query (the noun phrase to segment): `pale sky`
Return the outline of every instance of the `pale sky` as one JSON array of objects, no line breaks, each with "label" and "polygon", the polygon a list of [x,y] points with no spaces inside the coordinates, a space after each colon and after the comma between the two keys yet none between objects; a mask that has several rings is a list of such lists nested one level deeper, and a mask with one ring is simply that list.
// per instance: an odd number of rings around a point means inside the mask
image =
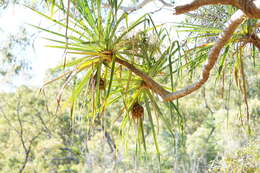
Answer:
[{"label": "pale sky", "polygon": [[[26,27],[27,31],[31,33],[35,33],[37,35],[34,44],[34,54],[32,49],[28,54],[29,58],[32,63],[32,69],[30,73],[32,74],[32,80],[25,77],[18,77],[15,80],[15,85],[18,86],[22,84],[36,86],[41,86],[43,83],[44,75],[47,69],[55,66],[63,54],[62,50],[47,48],[46,45],[51,44],[46,40],[42,37],[51,37],[52,35],[43,32],[39,33],[39,30],[27,25],[27,23],[33,24],[33,25],[49,27],[52,23],[44,19],[28,8],[16,5],[17,6],[11,6],[3,12],[0,18],[0,26],[4,33],[4,37],[0,37],[0,43],[10,34],[18,33],[21,25],[22,26]],[[0,85],[0,90],[6,90],[7,88]]]},{"label": "pale sky", "polygon": [[[25,77],[18,77],[15,81],[15,85],[18,86],[22,84],[40,87],[44,82],[44,77],[46,70],[57,65],[57,63],[62,61],[63,57],[63,50],[55,49],[46,47],[46,45],[51,44],[51,43],[41,37],[54,37],[50,34],[44,33],[37,34],[39,31],[36,29],[25,24],[28,23],[47,28],[54,24],[50,22],[26,7],[18,6],[19,5],[14,6],[10,5],[8,9],[4,10],[0,18],[0,27],[5,36],[0,38],[0,42],[4,41],[9,33],[15,33],[19,32],[19,27],[24,25],[29,33],[34,33],[38,35],[34,43],[35,53],[30,52],[27,56],[33,56],[29,58],[32,62],[32,80]],[[156,23],[179,22],[183,19],[183,15],[177,16],[172,15],[172,11],[168,10],[162,10],[152,15],[155,22]],[[131,16],[130,21],[147,12],[154,11],[162,6],[159,2],[151,2],[142,9],[137,11],[130,15]],[[8,90],[7,86],[0,85],[0,90]]]}]

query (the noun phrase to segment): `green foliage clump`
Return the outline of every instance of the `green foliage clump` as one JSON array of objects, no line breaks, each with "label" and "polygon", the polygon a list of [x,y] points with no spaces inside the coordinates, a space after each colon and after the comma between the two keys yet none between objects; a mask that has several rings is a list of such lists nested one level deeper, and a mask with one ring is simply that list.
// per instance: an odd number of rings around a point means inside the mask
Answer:
[{"label": "green foliage clump", "polygon": [[213,172],[227,172],[246,173],[256,173],[260,171],[260,147],[259,143],[255,142],[251,142],[247,146],[240,148],[232,153],[227,154],[220,160],[216,162],[213,162],[212,168],[208,171]]}]

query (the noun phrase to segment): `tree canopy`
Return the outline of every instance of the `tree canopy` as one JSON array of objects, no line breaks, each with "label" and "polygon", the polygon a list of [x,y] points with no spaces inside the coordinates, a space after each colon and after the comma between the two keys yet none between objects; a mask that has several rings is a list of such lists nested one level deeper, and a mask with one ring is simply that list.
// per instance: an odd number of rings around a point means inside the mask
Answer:
[{"label": "tree canopy", "polygon": [[[2,93],[3,97],[8,98],[8,102],[0,104],[3,124],[13,130],[4,129],[1,137],[5,145],[9,145],[13,140],[18,141],[23,154],[13,153],[9,156],[0,152],[0,160],[9,160],[9,165],[3,166],[2,170],[8,170],[10,165],[20,172],[50,170],[69,172],[94,171],[96,162],[98,168],[97,172],[102,172],[102,164],[107,168],[123,172],[130,170],[144,172],[150,169],[154,172],[163,171],[186,172],[222,172],[236,170],[243,172],[258,171],[259,152],[254,152],[258,146],[256,142],[259,131],[259,82],[259,58],[260,40],[259,36],[260,0],[196,0],[178,3],[161,0],[147,0],[125,3],[125,1],[111,0],[105,1],[99,0],[51,1],[46,1],[48,12],[29,7],[37,14],[53,23],[56,27],[31,26],[39,30],[50,34],[48,47],[64,50],[64,58],[60,65],[50,70],[48,80],[40,90],[40,95],[34,96],[35,89],[22,87],[14,93]],[[153,2],[162,4],[153,14],[165,8],[172,10],[172,18],[182,14],[187,15],[183,22],[166,24],[156,23],[151,13],[140,14],[138,11]],[[248,158],[241,165],[236,160],[244,157]],[[240,146],[232,149],[232,144]],[[236,154],[230,156],[229,150]],[[10,138],[11,132],[16,138]],[[131,17],[136,12],[138,17]],[[135,155],[127,154],[128,150]],[[12,148],[19,147],[14,144]],[[55,100],[52,95],[56,95]]]}]

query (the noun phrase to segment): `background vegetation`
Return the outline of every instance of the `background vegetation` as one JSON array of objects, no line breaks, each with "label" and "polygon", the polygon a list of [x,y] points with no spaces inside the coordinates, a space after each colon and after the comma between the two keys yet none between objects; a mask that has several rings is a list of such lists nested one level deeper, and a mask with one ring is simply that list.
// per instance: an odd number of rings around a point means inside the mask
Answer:
[{"label": "background vegetation", "polygon": [[[258,20],[248,20],[239,28],[223,51],[209,81],[198,91],[176,101],[163,102],[138,74],[131,72],[131,67],[122,65],[122,60],[127,62],[159,82],[165,89],[173,91],[186,85],[200,76],[203,64],[207,59],[209,51],[223,29],[225,23],[234,11],[234,7],[206,7],[188,15],[183,22],[172,25],[156,25],[149,14],[129,22],[132,13],[122,13],[123,5],[116,1],[108,1],[110,8],[101,8],[101,1],[84,1],[79,0],[76,5],[72,3],[69,13],[65,4],[46,4],[39,8],[32,5],[33,11],[63,28],[59,30],[34,25],[38,29],[52,34],[49,47],[65,49],[69,55],[62,61],[60,66],[50,70],[46,73],[47,84],[42,88],[35,88],[28,86],[20,86],[13,92],[1,92],[0,109],[0,172],[242,172],[260,172],[260,166],[260,96],[259,49],[252,45],[242,46],[239,41],[243,35],[258,28],[251,29]],[[12,42],[22,46],[30,46],[30,42],[24,31],[24,37],[11,37],[9,46],[2,49],[5,66],[0,68],[3,76],[10,74],[7,78],[14,79],[21,69],[26,71],[29,61],[13,61],[22,57],[13,55]],[[132,111],[136,102],[142,107],[136,119]],[[13,68],[14,64],[19,66],[18,71]]]}]

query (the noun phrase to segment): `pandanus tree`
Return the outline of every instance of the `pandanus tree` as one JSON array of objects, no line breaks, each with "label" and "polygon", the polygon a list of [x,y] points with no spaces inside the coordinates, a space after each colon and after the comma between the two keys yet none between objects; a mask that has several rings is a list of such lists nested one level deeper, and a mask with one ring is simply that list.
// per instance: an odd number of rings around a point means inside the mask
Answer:
[{"label": "pandanus tree", "polygon": [[[132,8],[121,7],[123,1],[109,0],[107,3],[100,0],[75,0],[65,4],[61,1],[53,4],[53,11],[57,10],[64,13],[64,18],[60,20],[55,19],[55,15],[47,15],[37,11],[37,13],[50,20],[64,29],[63,33],[36,26],[34,27],[52,34],[56,37],[47,39],[55,43],[49,47],[64,49],[66,53],[77,57],[73,59],[64,58],[64,63],[54,69],[60,71],[65,71],[62,75],[49,82],[64,78],[65,81],[61,91],[70,84],[73,78],[78,77],[71,96],[66,104],[71,106],[71,117],[74,118],[73,112],[78,103],[84,101],[87,109],[86,117],[94,122],[105,117],[107,107],[118,102],[122,103],[120,107],[119,116],[113,120],[121,120],[121,127],[125,127],[128,122],[135,122],[138,127],[138,134],[139,144],[143,143],[144,148],[146,148],[143,121],[145,118],[151,125],[156,149],[159,155],[158,143],[157,143],[153,112],[163,121],[173,136],[175,133],[171,124],[168,120],[170,116],[177,117],[179,124],[182,124],[182,117],[177,107],[173,101],[190,94],[202,87],[209,78],[210,72],[215,65],[224,47],[221,63],[223,63],[229,51],[229,47],[235,43],[241,43],[241,52],[247,43],[252,43],[255,48],[259,49],[260,41],[256,31],[259,26],[257,20],[260,16],[260,0],[249,1],[243,0],[239,1],[235,0],[195,0],[187,4],[174,6],[174,10],[176,15],[189,12],[206,5],[213,5],[217,4],[230,5],[239,9],[233,14],[223,30],[217,30],[213,28],[207,30],[207,32],[214,31],[215,36],[220,35],[214,42],[195,48],[195,50],[204,49],[204,60],[208,59],[203,69],[202,76],[197,82],[180,90],[175,89],[173,79],[173,74],[179,70],[177,63],[183,61],[181,54],[186,53],[181,51],[178,41],[172,41],[171,37],[165,28],[159,27],[155,25],[150,15],[146,14],[132,22],[128,22],[128,11],[134,11],[150,2],[146,0]],[[169,116],[164,114],[165,111],[160,108],[158,99],[162,101],[168,109]],[[236,33],[235,31],[242,23],[245,28]],[[165,6],[171,6],[171,4],[161,1]],[[200,32],[200,27],[196,26],[195,29]],[[194,30],[194,26],[186,26]],[[146,112],[147,116],[143,117]]]},{"label": "pandanus tree", "polygon": [[[119,116],[113,116],[113,121],[120,120],[123,133],[127,131],[125,127],[134,123],[138,132],[137,139],[146,149],[143,120],[144,118],[150,123],[157,152],[159,156],[159,148],[157,140],[154,119],[152,115],[152,109],[156,112],[158,116],[166,125],[166,126],[173,136],[173,129],[157,103],[158,95],[162,95],[167,92],[165,88],[172,88],[165,82],[169,77],[165,71],[172,71],[172,65],[174,61],[178,61],[178,57],[174,57],[180,49],[177,41],[165,46],[168,41],[168,36],[166,30],[158,28],[154,25],[153,21],[149,14],[145,14],[135,21],[131,23],[128,22],[128,13],[119,11],[120,5],[117,1],[108,1],[110,8],[102,8],[102,2],[94,0],[92,1],[79,0],[67,7],[61,2],[53,5],[54,12],[57,9],[65,14],[65,19],[59,20],[38,11],[35,12],[64,28],[64,33],[57,32],[52,30],[34,26],[39,29],[55,35],[51,38],[46,38],[56,44],[48,47],[65,49],[66,53],[77,57],[70,59],[66,57],[63,64],[53,69],[55,71],[66,71],[61,75],[45,84],[64,78],[65,82],[61,89],[60,94],[77,76],[77,81],[75,85],[71,96],[65,104],[71,106],[71,118],[74,119],[74,109],[81,103],[85,104],[86,114],[86,119],[91,120],[88,122],[100,124],[100,120],[108,118],[106,112],[107,107],[117,103],[121,103],[119,107]],[[166,104],[173,114],[175,110],[181,122],[181,116],[175,104],[172,102]],[[164,81],[165,86],[154,81]]]}]

